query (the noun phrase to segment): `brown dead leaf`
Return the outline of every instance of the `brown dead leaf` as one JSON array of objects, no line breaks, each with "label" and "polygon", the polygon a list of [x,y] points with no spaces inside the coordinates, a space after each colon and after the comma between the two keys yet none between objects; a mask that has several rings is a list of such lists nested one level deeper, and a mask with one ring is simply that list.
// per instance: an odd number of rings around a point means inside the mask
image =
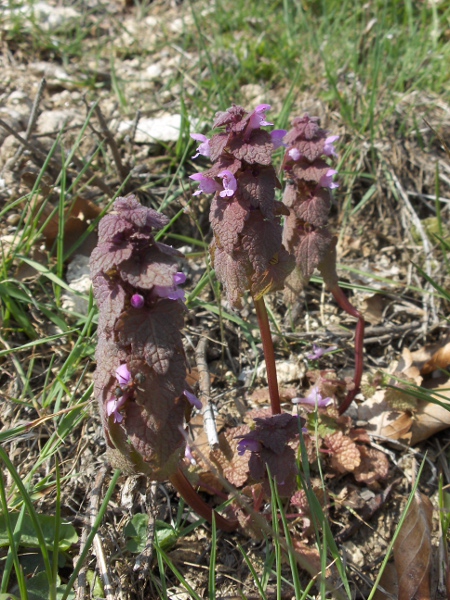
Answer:
[{"label": "brown dead leaf", "polygon": [[375,294],[371,296],[364,299],[363,304],[362,311],[364,318],[364,320],[375,326],[379,324],[383,321],[383,313],[386,302],[385,298],[379,294]]},{"label": "brown dead leaf", "polygon": [[358,419],[367,423],[365,427],[370,434],[386,437],[395,440],[400,439],[407,440],[412,437],[410,431],[412,424],[412,418],[410,414],[393,410],[384,399],[385,395],[385,390],[379,390],[373,396],[358,407]]},{"label": "brown dead leaf", "polygon": [[[264,387],[254,391],[250,397],[250,401],[256,404],[266,404],[270,403],[270,395],[268,387]],[[291,387],[286,387],[280,386],[279,390],[280,400],[282,402],[289,402],[294,398],[298,396],[298,389]]]},{"label": "brown dead leaf", "polygon": [[421,375],[426,375],[431,373],[436,370],[441,369],[446,369],[450,363],[450,343],[448,343],[438,349],[432,356],[423,366],[421,370]]},{"label": "brown dead leaf", "polygon": [[410,507],[394,545],[394,560],[397,572],[399,589],[398,594],[398,600],[430,600],[430,579],[432,555],[431,533],[432,527],[432,517],[433,507],[428,497],[421,493],[417,493]]},{"label": "brown dead leaf", "polygon": [[394,563],[388,563],[385,568],[374,596],[372,600],[390,600],[397,597],[398,593],[398,587],[397,574]]},{"label": "brown dead leaf", "polygon": [[429,402],[421,401],[418,402],[418,409],[415,414],[411,429],[412,436],[411,439],[411,445],[414,445],[430,437],[436,433],[450,427],[450,391],[448,383],[434,389],[440,395],[436,397],[444,406]]}]

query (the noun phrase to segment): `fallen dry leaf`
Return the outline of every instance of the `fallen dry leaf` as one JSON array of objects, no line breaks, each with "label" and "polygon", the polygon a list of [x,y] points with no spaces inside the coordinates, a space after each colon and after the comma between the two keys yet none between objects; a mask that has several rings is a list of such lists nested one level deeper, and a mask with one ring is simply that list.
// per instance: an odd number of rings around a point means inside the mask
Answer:
[{"label": "fallen dry leaf", "polygon": [[418,401],[418,409],[415,413],[411,429],[411,445],[414,445],[428,438],[432,435],[449,427],[450,427],[450,391],[448,383],[443,385],[432,390],[440,394],[437,398],[444,406],[439,405],[431,402]]},{"label": "fallen dry leaf", "polygon": [[432,527],[432,515],[433,509],[430,499],[423,494],[417,492],[407,514],[394,545],[394,560],[397,573],[399,590],[398,595],[398,600],[430,600],[430,579],[432,555],[431,533]]},{"label": "fallen dry leaf", "polygon": [[449,364],[450,366],[450,343],[448,343],[438,349],[432,356],[423,366],[421,370],[421,375],[426,375],[431,373],[436,370],[441,369],[446,369]]}]

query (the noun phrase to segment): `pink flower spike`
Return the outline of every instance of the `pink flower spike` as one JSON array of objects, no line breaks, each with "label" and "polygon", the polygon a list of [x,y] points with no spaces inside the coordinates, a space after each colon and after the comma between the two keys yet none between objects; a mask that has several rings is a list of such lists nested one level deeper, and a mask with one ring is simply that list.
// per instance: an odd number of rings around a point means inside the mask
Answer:
[{"label": "pink flower spike", "polygon": [[246,439],[244,436],[238,443],[237,447],[238,455],[242,456],[247,450],[251,452],[260,452],[262,449],[262,445],[259,441],[250,438]]},{"label": "pink flower spike", "polygon": [[232,197],[237,189],[237,183],[236,179],[232,173],[227,170],[225,170],[218,174],[218,178],[219,177],[223,179],[223,190],[218,194],[222,197]]},{"label": "pink flower spike", "polygon": [[316,360],[320,358],[325,354],[329,353],[337,349],[339,347],[335,346],[332,346],[328,348],[322,348],[318,346],[319,345],[313,343],[313,345],[312,352],[306,355],[307,360]]},{"label": "pink flower spike", "polygon": [[273,130],[270,134],[272,140],[273,148],[274,151],[285,144],[283,144],[283,139],[287,132],[286,130],[280,129],[278,130]]},{"label": "pink flower spike", "polygon": [[265,112],[271,108],[271,106],[267,104],[262,104],[257,106],[250,116],[247,125],[245,129],[244,138],[248,138],[253,130],[261,127],[262,126],[270,126],[274,124],[265,120]]},{"label": "pink flower spike", "polygon": [[186,275],[182,272],[177,272],[173,277],[175,286],[176,285],[181,285],[185,283],[186,281]]},{"label": "pink flower spike", "polygon": [[325,141],[323,150],[323,154],[327,156],[336,156],[336,152],[334,147],[333,144],[338,140],[340,136],[330,136],[325,139]]},{"label": "pink flower spike", "polygon": [[116,370],[115,375],[118,382],[120,386],[127,385],[131,380],[131,373],[130,373],[126,364],[121,364]]},{"label": "pink flower spike", "polygon": [[339,184],[332,181],[333,176],[337,174],[337,171],[333,169],[329,169],[326,174],[322,176],[318,183],[319,187],[328,188],[331,190],[339,187]]},{"label": "pink flower spike", "polygon": [[200,400],[192,393],[187,390],[184,390],[184,394],[187,399],[191,405],[198,409],[202,409],[202,404]]},{"label": "pink flower spike", "polygon": [[288,154],[292,160],[297,161],[301,158],[301,154],[299,150],[298,149],[294,147],[295,148],[291,148],[288,152]]},{"label": "pink flower spike", "polygon": [[323,398],[319,391],[317,387],[313,387],[311,391],[307,396],[303,398],[299,397],[292,400],[292,404],[300,404],[320,408],[325,408],[333,403],[333,399],[329,397]]},{"label": "pink flower spike", "polygon": [[203,192],[206,193],[214,193],[221,189],[220,185],[214,180],[207,177],[200,173],[197,173],[190,176],[190,179],[194,180],[195,182],[199,183],[200,189],[196,191],[193,195],[198,195]]},{"label": "pink flower spike", "polygon": [[190,135],[191,138],[197,141],[202,142],[197,148],[197,153],[191,158],[193,159],[197,158],[200,154],[208,158],[209,158],[210,154],[210,140],[206,136],[202,134],[197,134],[195,133]]},{"label": "pink flower spike", "polygon": [[133,294],[133,295],[130,302],[132,307],[136,309],[139,309],[143,307],[144,303],[144,297],[140,294]]},{"label": "pink flower spike", "polygon": [[124,405],[126,399],[125,395],[118,399],[112,398],[107,402],[106,407],[106,412],[108,417],[114,414],[114,422],[119,423],[123,422],[123,415],[119,412],[120,408]]}]

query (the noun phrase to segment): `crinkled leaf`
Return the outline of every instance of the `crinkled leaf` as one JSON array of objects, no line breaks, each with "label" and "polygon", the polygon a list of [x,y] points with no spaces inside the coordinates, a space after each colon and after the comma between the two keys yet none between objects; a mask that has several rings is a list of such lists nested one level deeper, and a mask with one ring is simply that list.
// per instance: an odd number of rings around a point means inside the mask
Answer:
[{"label": "crinkled leaf", "polygon": [[325,131],[319,130],[315,136],[314,134],[314,138],[304,139],[300,139],[293,145],[301,154],[304,157],[310,162],[311,162],[318,158],[323,154],[324,144],[327,135]]},{"label": "crinkled leaf", "polygon": [[213,125],[213,129],[227,125],[232,125],[240,122],[246,116],[247,112],[242,106],[234,105],[224,112],[220,111],[216,113],[215,118]]},{"label": "crinkled leaf", "polygon": [[239,177],[239,188],[241,196],[251,204],[255,208],[260,209],[265,218],[272,219],[274,215],[275,191],[280,185],[272,166],[266,168],[252,169],[246,169]]},{"label": "crinkled leaf", "polygon": [[429,600],[431,596],[430,582],[432,559],[432,518],[433,508],[429,498],[423,494],[416,492],[414,499],[410,506],[394,545],[394,560],[398,578],[398,600]]},{"label": "crinkled leaf", "polygon": [[378,450],[362,445],[358,445],[361,458],[361,462],[354,470],[353,474],[356,480],[363,482],[369,485],[380,479],[384,479],[387,477],[389,470],[389,462],[385,454]]},{"label": "crinkled leaf", "polygon": [[301,270],[304,281],[308,281],[314,270],[322,261],[327,252],[329,246],[333,238],[328,231],[323,230],[312,230],[302,236],[299,245],[295,248],[296,260],[296,264]]},{"label": "crinkled leaf", "polygon": [[126,296],[124,289],[117,277],[113,278],[109,278],[99,273],[93,280],[93,286],[94,296],[97,302],[99,309],[99,328],[100,332],[107,331],[111,332],[116,321],[125,308]]},{"label": "crinkled leaf", "polygon": [[91,254],[89,265],[92,279],[101,272],[106,273],[130,258],[133,252],[133,248],[129,239],[120,238],[113,242],[104,242],[96,247]]},{"label": "crinkled leaf", "polygon": [[243,252],[250,262],[252,266],[253,273],[259,275],[265,272],[269,266],[269,262],[281,249],[282,231],[281,226],[277,220],[265,220],[263,216],[259,210],[252,210],[241,236],[241,245]]},{"label": "crinkled leaf", "polygon": [[311,140],[318,134],[320,127],[320,121],[318,117],[310,117],[307,113],[302,117],[297,117],[292,122],[292,129],[288,132],[284,138],[284,142],[289,145],[300,139]]},{"label": "crinkled leaf", "polygon": [[273,144],[269,133],[266,131],[258,129],[254,129],[251,133],[248,141],[238,136],[231,138],[228,147],[229,150],[237,159],[245,161],[250,164],[270,165],[272,160]]},{"label": "crinkled leaf", "polygon": [[250,263],[244,253],[237,252],[230,254],[219,248],[214,241],[210,247],[211,259],[216,272],[217,277],[224,287],[228,302],[235,308],[241,308],[242,304],[241,298],[245,291],[250,289],[252,272]]},{"label": "crinkled leaf", "polygon": [[143,357],[147,363],[151,367],[159,374],[164,375],[169,367],[169,361],[177,355],[181,355],[184,358],[180,331],[184,323],[184,312],[183,307],[179,302],[162,298],[152,308],[144,307],[140,309],[131,309],[123,313],[116,325],[116,329],[121,345],[130,346],[132,354]]},{"label": "crinkled leaf", "polygon": [[328,221],[328,216],[330,208],[330,195],[328,189],[316,188],[313,194],[302,202],[298,203],[294,208],[295,213],[298,218],[319,228],[325,226]]},{"label": "crinkled leaf", "polygon": [[126,281],[132,285],[144,289],[149,289],[156,285],[161,286],[173,286],[173,278],[179,267],[170,254],[161,252],[159,246],[153,245],[146,249],[143,249],[139,252],[134,252],[132,256],[120,264],[120,275],[124,281]]},{"label": "crinkled leaf", "polygon": [[349,437],[343,434],[341,430],[330,435],[328,435],[324,438],[324,442],[331,452],[331,466],[339,473],[344,473],[355,470],[361,463],[361,457],[360,450],[356,443],[352,441]]},{"label": "crinkled leaf", "polygon": [[313,182],[316,184],[318,184],[322,177],[325,176],[330,169],[330,167],[324,160],[320,159],[316,159],[314,162],[310,163],[306,160],[301,159],[292,166],[292,171],[297,178],[302,179],[308,182]]},{"label": "crinkled leaf", "polygon": [[127,197],[119,197],[114,203],[113,207],[120,215],[128,220],[137,228],[154,228],[159,230],[169,223],[169,219],[164,215],[155,211],[154,209],[148,208],[141,205],[134,195],[131,195]]},{"label": "crinkled leaf", "polygon": [[249,470],[248,462],[249,458],[248,452],[242,455],[238,455],[237,448],[241,436],[249,432],[249,427],[245,425],[241,425],[227,430],[219,436],[219,441],[220,449],[212,453],[211,458],[213,462],[219,465],[224,477],[233,485],[237,487],[244,485],[248,478]]},{"label": "crinkled leaf", "polygon": [[225,150],[229,137],[229,133],[223,132],[212,136],[209,144],[210,150],[210,160],[214,163]]},{"label": "crinkled leaf", "polygon": [[107,214],[100,221],[98,229],[98,240],[99,244],[113,241],[116,237],[123,238],[123,234],[132,232],[134,228],[132,223],[123,216],[115,214]]},{"label": "crinkled leaf", "polygon": [[283,289],[285,284],[286,279],[295,267],[295,258],[291,255],[281,246],[280,250],[270,260],[266,271],[260,275],[255,275],[252,279],[252,285],[251,290],[253,297],[257,300],[267,293]]},{"label": "crinkled leaf", "polygon": [[239,195],[228,200],[223,198],[216,194],[211,204],[210,215],[210,223],[215,235],[221,246],[226,252],[231,253],[237,244],[239,235],[242,231],[245,225],[246,220],[249,215],[249,208],[248,203],[242,201]]}]

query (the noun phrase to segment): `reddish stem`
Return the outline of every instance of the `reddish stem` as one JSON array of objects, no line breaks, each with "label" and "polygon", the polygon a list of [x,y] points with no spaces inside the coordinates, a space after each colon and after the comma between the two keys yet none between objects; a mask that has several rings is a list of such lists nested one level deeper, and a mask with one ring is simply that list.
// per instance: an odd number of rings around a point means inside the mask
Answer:
[{"label": "reddish stem", "polygon": [[254,300],[261,336],[267,371],[267,376],[271,405],[272,415],[281,414],[281,409],[276,369],[275,356],[271,332],[266,308],[264,300],[262,296],[259,300],[254,299]]},{"label": "reddish stem", "polygon": [[173,486],[182,497],[196,513],[211,523],[214,516],[217,527],[227,532],[232,532],[236,530],[238,526],[238,522],[228,520],[221,516],[205,503],[195,490],[183,472],[180,467],[178,469],[169,479]]},{"label": "reddish stem", "polygon": [[355,358],[354,389],[350,391],[345,399],[339,408],[339,413],[342,414],[347,410],[355,396],[359,392],[363,369],[363,357],[364,329],[365,325],[363,316],[353,307],[342,290],[336,282],[330,289],[336,301],[341,308],[350,315],[358,319],[355,332]]}]

